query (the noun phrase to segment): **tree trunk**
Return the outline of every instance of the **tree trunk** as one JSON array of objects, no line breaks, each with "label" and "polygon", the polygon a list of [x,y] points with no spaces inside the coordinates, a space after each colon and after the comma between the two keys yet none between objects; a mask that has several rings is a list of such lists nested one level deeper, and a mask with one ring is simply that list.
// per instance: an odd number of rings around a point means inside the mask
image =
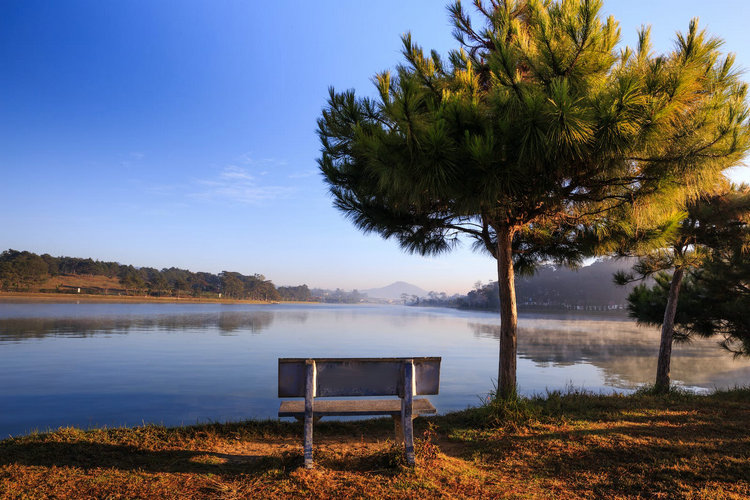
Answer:
[{"label": "tree trunk", "polygon": [[500,227],[497,233],[497,258],[499,293],[501,317],[498,383],[498,396],[507,399],[516,395],[516,365],[517,343],[517,313],[512,254],[512,242],[515,231],[514,227]]},{"label": "tree trunk", "polygon": [[657,366],[657,371],[654,389],[655,393],[668,393],[670,385],[670,367],[674,328],[674,324],[680,288],[684,272],[683,268],[676,268],[671,281],[661,332],[661,340]]}]

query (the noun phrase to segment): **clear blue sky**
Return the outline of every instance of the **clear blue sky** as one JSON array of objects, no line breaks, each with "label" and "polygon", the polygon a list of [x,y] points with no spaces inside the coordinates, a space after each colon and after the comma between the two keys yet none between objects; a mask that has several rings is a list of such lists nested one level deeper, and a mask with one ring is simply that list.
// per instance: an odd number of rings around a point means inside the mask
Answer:
[{"label": "clear blue sky", "polygon": [[[475,281],[496,277],[494,261],[464,248],[444,257],[426,258],[402,253],[394,242],[361,234],[334,209],[317,171],[318,144],[314,129],[330,85],[372,95],[371,75],[400,63],[400,34],[410,30],[418,44],[444,52],[455,46],[442,1],[224,1],[69,1],[1,0],[0,13],[0,248],[92,258],[153,267],[177,266],[195,271],[262,273],[277,284],[368,289],[404,279],[428,290],[467,291]],[[750,4],[743,1],[609,0],[603,9],[620,20],[624,43],[633,44],[637,27],[650,22],[657,51],[670,50],[675,30],[686,30],[690,17],[700,16],[702,25],[726,40],[725,50],[737,52],[739,65],[750,69]],[[750,180],[746,167],[733,178]]]}]

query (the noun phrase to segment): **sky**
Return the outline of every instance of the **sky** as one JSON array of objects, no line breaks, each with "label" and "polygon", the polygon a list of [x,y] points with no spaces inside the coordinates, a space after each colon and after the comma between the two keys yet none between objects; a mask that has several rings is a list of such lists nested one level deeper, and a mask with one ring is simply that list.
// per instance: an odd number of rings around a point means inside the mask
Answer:
[{"label": "sky", "polygon": [[[435,291],[467,292],[475,282],[496,279],[495,261],[466,247],[434,258],[403,253],[396,242],[361,233],[335,209],[316,166],[320,148],[315,126],[331,86],[373,96],[372,75],[401,63],[400,36],[410,30],[416,43],[444,54],[455,47],[444,2],[420,0],[336,1],[202,1],[0,0],[0,251],[9,248],[159,268],[174,266],[194,271],[260,273],[278,285],[355,289],[377,287],[401,280]],[[736,52],[738,66],[750,69],[750,1],[608,0],[602,11],[620,21],[623,44],[634,45],[637,27],[650,23],[656,51],[670,51],[676,30],[686,31],[690,18],[699,16],[702,27],[725,40],[724,51]],[[735,181],[750,181],[749,167],[742,167],[730,176]]]}]

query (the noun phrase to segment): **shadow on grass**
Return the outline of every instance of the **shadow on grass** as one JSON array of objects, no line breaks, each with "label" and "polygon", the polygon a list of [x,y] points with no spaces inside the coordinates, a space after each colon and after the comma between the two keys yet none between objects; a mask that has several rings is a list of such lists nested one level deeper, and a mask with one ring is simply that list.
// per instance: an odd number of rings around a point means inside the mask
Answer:
[{"label": "shadow on grass", "polygon": [[192,450],[146,450],[134,446],[76,442],[63,443],[57,442],[30,442],[14,443],[0,443],[0,466],[17,464],[15,465],[77,468],[85,470],[103,468],[112,468],[128,471],[233,475],[264,473],[271,470],[289,470],[297,467],[302,464],[301,454],[285,453],[278,455],[244,455]]},{"label": "shadow on grass", "polygon": [[570,489],[586,490],[595,486],[601,494],[617,492],[623,494],[649,497],[670,490],[676,497],[681,490],[711,483],[748,492],[750,442],[747,437],[743,440],[735,440],[716,431],[717,424],[708,422],[696,425],[686,425],[679,428],[656,421],[647,427],[622,425],[596,431],[582,430],[549,433],[535,437],[514,437],[514,446],[536,450],[535,457],[527,462],[539,475],[569,482]]},{"label": "shadow on grass", "polygon": [[316,466],[324,468],[331,471],[363,473],[374,476],[393,476],[399,473],[405,465],[405,461],[403,457],[403,448],[394,445],[375,451],[370,451],[363,453],[347,453],[341,454],[317,453],[315,457]]},{"label": "shadow on grass", "polygon": [[[210,424],[180,428],[165,428],[157,426],[129,429],[98,430],[81,432],[79,437],[59,442],[54,436],[66,430],[0,441],[0,467],[11,465],[75,468],[85,470],[108,468],[135,472],[166,473],[215,474],[226,476],[247,475],[261,475],[270,471],[287,473],[302,466],[302,424],[274,421],[249,421],[244,423]],[[393,438],[393,423],[389,418],[354,422],[327,422],[316,425],[316,464],[329,469],[394,473],[398,468],[397,454],[391,448],[374,450],[365,448],[357,452],[335,450],[336,445]],[[211,441],[215,439],[233,444],[239,441],[294,443],[289,451],[270,451],[266,454],[237,454],[212,451],[183,449],[178,443],[184,439],[198,440],[205,436]],[[132,435],[167,449],[154,449],[150,447],[97,441]]]}]

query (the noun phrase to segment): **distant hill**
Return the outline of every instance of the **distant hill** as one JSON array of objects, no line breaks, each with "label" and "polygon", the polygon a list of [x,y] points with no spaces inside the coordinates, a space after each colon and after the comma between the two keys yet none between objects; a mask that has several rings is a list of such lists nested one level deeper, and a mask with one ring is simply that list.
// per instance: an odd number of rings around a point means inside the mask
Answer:
[{"label": "distant hill", "polygon": [[223,271],[219,274],[191,271],[174,267],[158,269],[76,257],[54,257],[48,254],[38,255],[32,252],[10,249],[0,252],[0,290],[14,292],[29,292],[52,293],[170,297],[191,296],[197,298],[275,301],[280,300],[312,300],[307,285],[277,288],[261,274],[245,275],[237,272]]},{"label": "distant hill", "polygon": [[[563,267],[543,266],[532,276],[516,276],[516,292],[518,308],[525,309],[580,310],[621,310],[625,308],[628,295],[635,285],[618,286],[613,281],[613,274],[619,270],[629,271],[637,259],[601,259],[588,266],[573,270]],[[464,296],[434,296],[412,301],[413,305],[469,308],[476,309],[499,310],[499,298],[497,281],[479,286]]]},{"label": "distant hill", "polygon": [[402,294],[406,294],[410,296],[415,295],[419,297],[427,296],[428,292],[415,285],[401,281],[399,281],[380,288],[375,288],[364,290],[360,290],[360,292],[367,294],[368,297],[373,298],[396,300],[400,300]]},{"label": "distant hill", "polygon": [[619,270],[629,271],[638,259],[625,258],[621,259],[601,259],[588,266],[575,270],[567,268],[543,267],[534,275],[530,277],[517,276],[516,285],[516,291],[519,304],[554,305],[560,305],[565,304],[573,306],[596,305],[600,306],[613,305],[623,305],[627,303],[627,296],[635,285],[621,286],[614,284],[613,279],[614,273]]}]

